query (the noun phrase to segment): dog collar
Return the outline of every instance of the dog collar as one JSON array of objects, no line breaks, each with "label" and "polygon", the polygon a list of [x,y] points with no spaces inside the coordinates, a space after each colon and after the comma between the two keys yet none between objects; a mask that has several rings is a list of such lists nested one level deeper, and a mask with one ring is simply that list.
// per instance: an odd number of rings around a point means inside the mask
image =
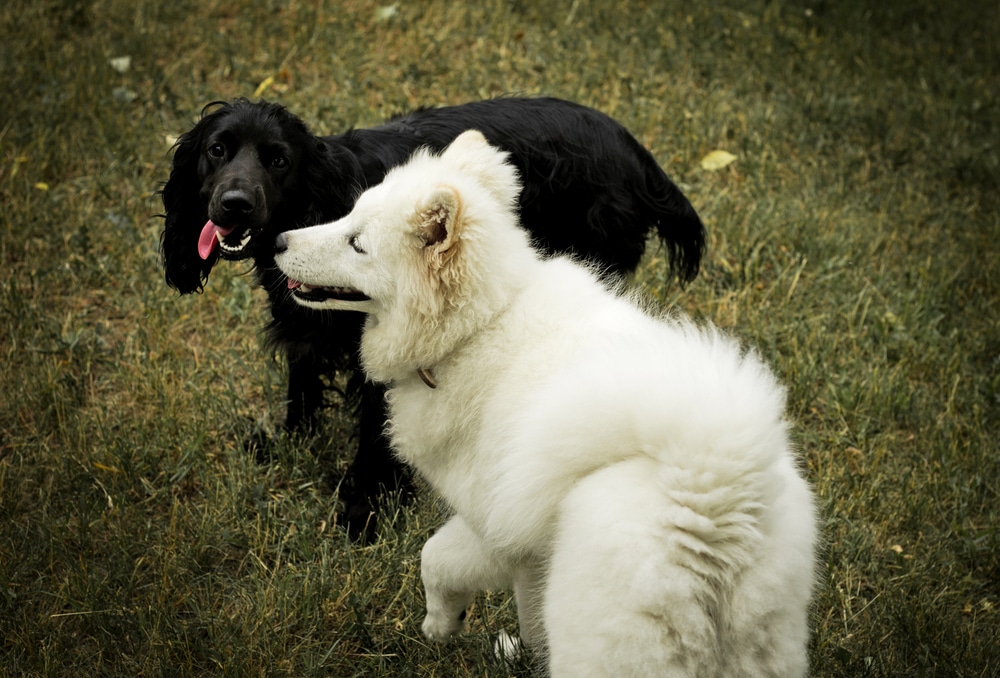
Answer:
[{"label": "dog collar", "polygon": [[437,389],[437,383],[433,374],[429,368],[417,368],[417,374],[421,379],[430,389]]}]

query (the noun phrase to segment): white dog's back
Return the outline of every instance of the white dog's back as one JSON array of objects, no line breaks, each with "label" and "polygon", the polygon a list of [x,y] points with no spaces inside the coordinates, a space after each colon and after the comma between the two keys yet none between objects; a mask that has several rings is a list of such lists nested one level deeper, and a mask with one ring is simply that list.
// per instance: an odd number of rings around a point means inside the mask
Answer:
[{"label": "white dog's back", "polygon": [[604,288],[593,273],[566,259],[538,260],[517,228],[512,208],[517,182],[481,138],[463,134],[439,159],[424,155],[395,172],[340,225],[291,232],[282,265],[291,277],[327,269],[317,284],[356,288],[367,295],[372,314],[361,349],[366,370],[390,384],[391,436],[400,456],[419,470],[457,513],[424,547],[422,567],[428,610],[424,632],[441,640],[460,630],[465,608],[479,588],[514,586],[524,642],[546,652],[552,676],[800,676],[806,672],[807,611],[814,575],[815,520],[812,499],[787,439],[783,390],[760,359],[720,333],[682,320],[651,317],[629,299]]}]

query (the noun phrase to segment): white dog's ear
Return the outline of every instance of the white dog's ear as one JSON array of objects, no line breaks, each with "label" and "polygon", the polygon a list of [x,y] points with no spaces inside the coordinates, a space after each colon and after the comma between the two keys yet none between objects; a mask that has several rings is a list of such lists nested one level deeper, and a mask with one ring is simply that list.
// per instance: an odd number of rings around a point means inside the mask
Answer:
[{"label": "white dog's ear", "polygon": [[441,158],[463,173],[471,177],[488,190],[506,207],[512,208],[516,203],[521,187],[517,170],[508,161],[508,153],[491,146],[483,134],[476,130],[469,130],[458,136],[443,153]]},{"label": "white dog's ear", "polygon": [[452,253],[460,235],[461,225],[462,202],[456,189],[446,184],[442,184],[437,186],[416,213],[417,234],[423,241],[427,251],[440,256]]}]

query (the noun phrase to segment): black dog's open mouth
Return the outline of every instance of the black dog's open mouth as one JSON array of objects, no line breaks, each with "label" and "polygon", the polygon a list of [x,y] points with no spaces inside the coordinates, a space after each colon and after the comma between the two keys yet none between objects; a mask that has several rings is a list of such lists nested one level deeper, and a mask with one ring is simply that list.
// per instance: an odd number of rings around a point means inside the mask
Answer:
[{"label": "black dog's open mouth", "polygon": [[239,226],[231,226],[227,227],[219,226],[209,219],[202,230],[199,238],[198,251],[202,260],[207,260],[218,247],[221,258],[229,260],[241,260],[251,256],[248,246],[251,240],[251,234],[249,230]]},{"label": "black dog's open mouth", "polygon": [[339,287],[314,286],[289,278],[287,283],[288,287],[297,298],[305,301],[318,302],[330,301],[363,302],[371,299],[362,292],[351,288]]}]

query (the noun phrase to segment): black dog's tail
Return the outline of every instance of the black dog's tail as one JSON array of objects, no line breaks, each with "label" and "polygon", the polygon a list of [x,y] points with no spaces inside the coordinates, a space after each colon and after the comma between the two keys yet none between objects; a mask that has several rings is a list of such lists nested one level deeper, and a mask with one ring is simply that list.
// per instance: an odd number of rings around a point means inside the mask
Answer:
[{"label": "black dog's tail", "polygon": [[655,227],[660,240],[667,251],[671,269],[682,284],[689,282],[697,276],[706,245],[706,231],[699,216],[685,195],[651,157],[645,168],[645,177],[647,190],[638,192],[650,224]]}]

